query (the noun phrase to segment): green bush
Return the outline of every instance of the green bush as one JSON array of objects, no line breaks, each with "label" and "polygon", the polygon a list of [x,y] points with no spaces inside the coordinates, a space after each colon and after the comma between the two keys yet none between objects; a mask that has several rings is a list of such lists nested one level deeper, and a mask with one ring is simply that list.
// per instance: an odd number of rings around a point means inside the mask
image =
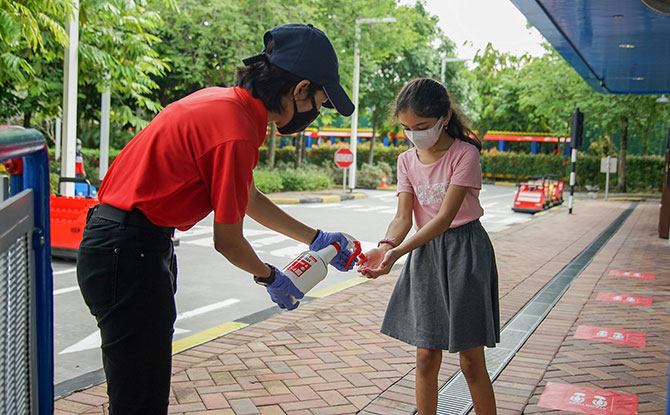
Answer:
[{"label": "green bush", "polygon": [[327,172],[313,166],[306,166],[299,169],[294,169],[292,164],[281,162],[276,169],[258,168],[254,170],[254,179],[257,188],[264,193],[269,193],[281,191],[313,191],[327,189],[333,187],[333,181]]},{"label": "green bush", "polygon": [[560,155],[536,154],[537,155],[508,152],[500,153],[496,151],[486,151],[481,154],[482,173],[488,174],[517,176],[521,177],[534,175],[553,174],[561,176],[565,176],[565,168],[563,164],[564,157]]},{"label": "green bush", "polygon": [[327,189],[333,186],[333,180],[325,173],[315,168],[303,168],[301,169],[293,169],[283,170],[279,171],[282,182],[282,191],[311,191]]},{"label": "green bush", "polygon": [[357,187],[368,188],[376,188],[380,184],[382,176],[384,172],[380,166],[376,165],[372,165],[365,163],[361,167],[358,171],[356,182]]},{"label": "green bush", "polygon": [[[84,167],[88,179],[92,185],[99,187],[100,183],[99,174],[99,149],[82,148]],[[55,148],[48,148],[50,165],[49,168],[51,173],[56,173],[60,176],[61,166],[61,160],[55,160]],[[110,148],[109,151],[109,164],[110,166],[121,150]]]},{"label": "green bush", "polygon": [[[485,175],[521,181],[532,175],[557,174],[567,183],[570,172],[570,163],[561,155],[537,154],[538,155],[507,152],[501,153],[494,151],[484,151],[481,157],[482,171]],[[663,178],[663,158],[659,156],[637,156],[631,155],[626,158],[627,188],[628,192],[660,192]],[[576,190],[584,190],[588,187],[598,186],[601,191],[605,189],[605,174],[600,172],[601,157],[578,153],[576,169]],[[610,188],[614,188],[618,182],[618,173],[610,174]]]},{"label": "green bush", "polygon": [[386,179],[388,184],[392,184],[395,183],[394,176],[395,178],[395,170],[397,170],[393,167],[397,167],[397,162],[392,165],[388,163],[383,161],[379,161],[374,164],[381,169],[387,175]]},{"label": "green bush", "polygon": [[282,181],[281,177],[271,170],[267,169],[255,169],[253,173],[254,181],[257,189],[264,193],[278,192],[282,190]]},{"label": "green bush", "polygon": [[[342,181],[342,172],[333,162],[334,152],[340,147],[324,146],[308,148],[301,169],[295,170],[293,166],[295,154],[295,148],[291,146],[276,149],[276,169],[268,170],[260,168],[267,160],[267,148],[260,147],[259,168],[255,174],[257,187],[265,192],[296,190],[322,190]],[[542,154],[537,155],[509,152],[500,153],[494,150],[482,152],[481,159],[483,175],[521,181],[532,175],[557,174],[567,182],[571,166],[562,155]],[[357,180],[359,186],[373,188],[379,185],[382,171],[387,174],[387,182],[391,184],[395,183],[397,158],[407,147],[385,147],[381,144],[375,145],[374,166],[366,165],[370,144],[364,143],[357,146],[357,164],[359,168]],[[664,159],[659,156],[641,156],[629,155],[627,159],[627,191],[632,192],[659,192],[662,186]],[[602,191],[605,187],[605,174],[600,173],[600,157],[579,153],[577,163],[577,190],[583,190],[588,186],[598,186]],[[98,177],[99,149],[83,148],[84,164],[88,180],[98,188],[100,184]],[[52,188],[56,187],[55,182],[60,172],[60,161],[54,161],[54,149],[49,148]],[[610,188],[617,186],[618,174],[610,175]],[[110,165],[121,150],[110,149]],[[278,185],[280,179],[282,184],[279,190]]]}]

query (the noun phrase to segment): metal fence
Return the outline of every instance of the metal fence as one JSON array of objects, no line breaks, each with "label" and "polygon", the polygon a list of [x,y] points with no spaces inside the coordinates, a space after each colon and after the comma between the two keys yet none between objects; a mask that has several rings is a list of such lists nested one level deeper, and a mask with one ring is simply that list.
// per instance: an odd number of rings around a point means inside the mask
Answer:
[{"label": "metal fence", "polygon": [[50,258],[49,215],[49,183],[48,158],[45,140],[38,131],[31,129],[2,129],[0,133],[0,162],[19,159],[11,173],[10,198],[0,202],[0,414],[14,415],[33,414],[53,414],[53,319],[52,276]]}]

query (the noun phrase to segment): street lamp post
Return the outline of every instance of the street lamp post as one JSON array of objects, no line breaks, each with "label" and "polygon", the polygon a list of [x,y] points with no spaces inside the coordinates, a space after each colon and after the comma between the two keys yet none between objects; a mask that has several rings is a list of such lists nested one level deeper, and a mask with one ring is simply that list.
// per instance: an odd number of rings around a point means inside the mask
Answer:
[{"label": "street lamp post", "polygon": [[357,160],[357,135],[358,113],[359,80],[360,64],[360,52],[359,48],[360,34],[360,24],[365,23],[393,23],[397,20],[391,16],[385,18],[357,18],[355,21],[355,34],[354,55],[353,84],[352,99],[354,106],[354,111],[352,115],[352,119],[350,143],[350,148],[353,154],[353,163],[350,168],[349,187],[352,192],[356,186]]},{"label": "street lamp post", "polygon": [[447,57],[443,57],[441,61],[441,77],[440,79],[442,84],[446,83],[445,82],[446,63],[449,62],[464,62],[468,60],[469,59],[459,58]]}]

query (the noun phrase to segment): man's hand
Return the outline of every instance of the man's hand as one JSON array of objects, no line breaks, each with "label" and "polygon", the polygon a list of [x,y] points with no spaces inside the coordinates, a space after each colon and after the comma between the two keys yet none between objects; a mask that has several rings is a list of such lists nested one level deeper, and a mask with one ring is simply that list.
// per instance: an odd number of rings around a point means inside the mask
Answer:
[{"label": "man's hand", "polygon": [[301,302],[297,301],[293,304],[293,299],[298,300],[304,298],[304,293],[301,292],[286,275],[274,266],[270,265],[276,274],[275,280],[271,285],[266,288],[273,302],[277,303],[280,308],[285,309],[292,310],[298,307]]},{"label": "man's hand", "polygon": [[351,270],[358,259],[355,259],[346,267],[347,262],[352,254],[352,253],[347,247],[349,240],[341,233],[332,233],[324,232],[321,230],[317,230],[317,235],[309,247],[311,251],[318,251],[333,243],[338,243],[340,247],[340,251],[330,263],[332,265],[337,269],[341,271],[347,271]]}]

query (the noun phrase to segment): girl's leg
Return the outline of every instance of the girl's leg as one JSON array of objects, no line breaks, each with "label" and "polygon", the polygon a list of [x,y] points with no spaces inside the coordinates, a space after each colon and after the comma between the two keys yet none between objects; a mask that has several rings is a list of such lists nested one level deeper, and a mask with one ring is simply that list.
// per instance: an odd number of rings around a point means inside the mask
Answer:
[{"label": "girl's leg", "polygon": [[495,398],[491,382],[487,371],[483,346],[468,350],[460,352],[459,355],[461,369],[467,381],[473,402],[474,408],[477,415],[496,415],[496,407]]},{"label": "girl's leg", "polygon": [[416,376],[416,385],[415,389],[418,415],[435,415],[437,411],[437,406],[438,398],[437,394],[438,390],[438,375],[441,364],[442,356],[442,350],[429,349],[423,348],[417,348],[416,365],[417,363]]}]

